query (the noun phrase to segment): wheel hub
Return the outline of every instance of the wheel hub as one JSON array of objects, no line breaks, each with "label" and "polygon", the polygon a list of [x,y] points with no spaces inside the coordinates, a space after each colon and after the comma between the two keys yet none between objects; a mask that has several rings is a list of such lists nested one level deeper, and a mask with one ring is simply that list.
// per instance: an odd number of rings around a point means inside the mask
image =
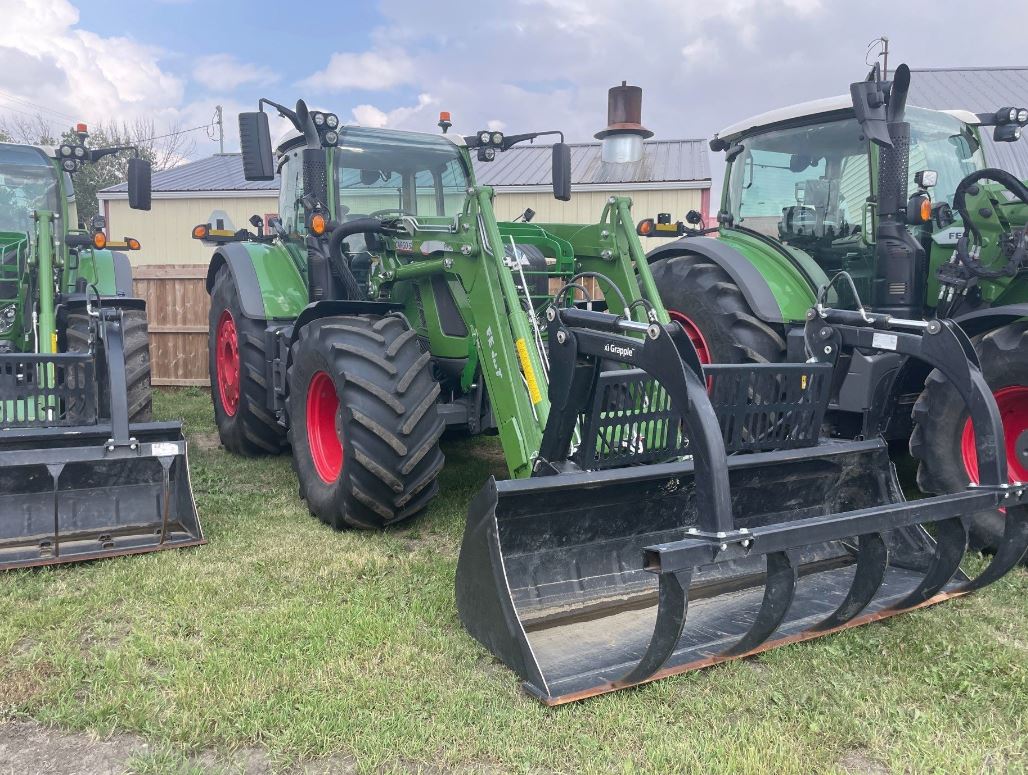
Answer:
[{"label": "wheel hub", "polygon": [[315,469],[319,476],[327,485],[337,481],[342,470],[344,457],[342,441],[336,423],[339,406],[339,401],[333,380],[327,372],[319,371],[312,378],[308,386],[306,408],[306,429],[312,459]]},{"label": "wheel hub", "polygon": [[[1008,464],[1008,477],[1010,481],[1028,481],[1028,386],[1015,385],[1002,388],[993,393],[999,409],[1004,431],[1006,453]],[[971,481],[977,484],[979,481],[975,437],[970,419],[964,425],[961,443],[961,449],[964,463]]]},{"label": "wheel hub", "polygon": [[237,331],[233,316],[228,310],[224,310],[219,319],[216,332],[216,380],[222,406],[227,415],[234,416],[238,409],[240,394],[240,366]]},{"label": "wheel hub", "polygon": [[687,316],[680,312],[673,310],[667,310],[671,319],[679,323],[685,331],[697,352],[700,362],[705,365],[713,362],[709,347],[698,326]]}]

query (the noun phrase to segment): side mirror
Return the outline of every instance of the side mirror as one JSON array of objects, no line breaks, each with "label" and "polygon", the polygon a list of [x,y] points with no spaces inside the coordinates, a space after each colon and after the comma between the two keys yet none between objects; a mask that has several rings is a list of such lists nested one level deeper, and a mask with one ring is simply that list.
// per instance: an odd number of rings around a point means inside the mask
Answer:
[{"label": "side mirror", "polygon": [[888,129],[888,115],[885,94],[879,82],[871,81],[863,81],[851,84],[850,89],[853,107],[862,132],[866,138],[880,146],[891,147],[892,142]]},{"label": "side mirror", "polygon": [[149,161],[138,158],[133,158],[128,161],[127,184],[129,205],[131,209],[149,211],[151,207],[151,197],[152,189],[151,185],[152,169]]},{"label": "side mirror", "polygon": [[268,116],[262,111],[256,112],[244,112],[239,114],[240,143],[243,160],[244,178],[249,181],[272,181],[275,177],[274,163]]},{"label": "side mirror", "polygon": [[570,146],[563,142],[552,145],[552,182],[554,198],[561,201],[569,201],[571,197],[571,159]]}]

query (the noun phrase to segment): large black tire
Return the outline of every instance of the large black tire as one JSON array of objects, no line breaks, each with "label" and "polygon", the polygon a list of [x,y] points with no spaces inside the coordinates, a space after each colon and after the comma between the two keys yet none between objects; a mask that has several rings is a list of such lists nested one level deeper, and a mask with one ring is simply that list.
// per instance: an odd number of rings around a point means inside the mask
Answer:
[{"label": "large black tire", "polygon": [[292,349],[288,377],[289,438],[301,496],[315,516],[335,528],[377,529],[410,518],[423,510],[438,491],[437,477],[445,461],[438,444],[445,425],[436,408],[440,387],[432,377],[429,354],[421,350],[415,333],[400,316],[337,316],[316,320],[302,329]]},{"label": "large black tire", "polygon": [[[913,409],[914,428],[910,440],[910,453],[918,461],[917,484],[924,493],[945,494],[965,490],[970,480],[962,449],[963,435],[968,413],[957,392],[949,382],[936,370],[929,375]],[[1006,388],[1021,387],[1028,389],[1028,322],[1021,321],[995,330],[975,339],[974,344],[981,362],[983,375],[994,393]],[[970,531],[972,548],[990,550],[998,546],[1004,530],[1004,517],[1000,512],[978,514],[973,520]],[[1024,471],[1025,463],[1015,462],[1016,470]],[[1009,412],[1004,424],[1009,427]],[[1013,440],[1008,438],[1008,449]]]},{"label": "large black tire", "polygon": [[720,266],[700,256],[688,254],[657,261],[651,265],[651,270],[665,307],[671,312],[686,317],[703,338],[699,344],[685,325],[699,351],[705,348],[710,363],[779,362],[785,360],[785,342],[780,333],[756,317],[738,286]]},{"label": "large black tire", "polygon": [[[131,423],[149,422],[152,418],[152,398],[150,356],[147,318],[145,310],[125,309],[122,318],[129,419]],[[89,348],[89,318],[87,312],[83,309],[69,312],[66,319],[66,325],[59,342],[61,349],[68,352],[86,352]],[[98,342],[96,359],[99,416],[103,419],[110,419],[110,395],[106,356],[102,344]]]},{"label": "large black tire", "polygon": [[[266,378],[265,321],[251,319],[243,316],[238,288],[230,271],[223,267],[216,276],[212,290],[209,320],[209,367],[212,401],[221,444],[228,450],[242,456],[255,456],[281,453],[285,441],[285,430],[268,407],[268,387]],[[234,376],[225,377],[226,369],[219,370],[219,358],[226,358],[224,352],[219,356],[219,335],[230,337],[233,331],[236,357]],[[226,346],[232,347],[228,339],[222,339],[222,351]]]}]

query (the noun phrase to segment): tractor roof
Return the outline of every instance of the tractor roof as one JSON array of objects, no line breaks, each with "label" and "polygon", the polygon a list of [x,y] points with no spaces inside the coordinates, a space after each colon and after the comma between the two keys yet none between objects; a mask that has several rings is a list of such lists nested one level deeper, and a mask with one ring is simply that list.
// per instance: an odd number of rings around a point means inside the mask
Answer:
[{"label": "tractor roof", "polygon": [[[459,146],[465,146],[464,138],[458,134],[451,134],[431,133],[369,127],[360,127],[356,125],[340,125],[339,132],[343,133],[347,129],[361,128],[370,129],[396,135],[398,140],[404,137],[430,136],[443,138]],[[297,144],[303,141],[303,134],[294,128],[291,128],[280,137],[275,146],[279,150],[292,149]]]},{"label": "tractor roof", "polygon": [[[854,115],[850,95],[838,95],[836,96],[799,103],[765,112],[733,124],[720,131],[715,136],[727,142],[756,129],[762,129],[778,125],[795,123],[800,124],[818,118],[843,118]],[[947,113],[968,124],[978,124],[979,120],[975,114],[965,110],[947,110],[939,112]]]}]

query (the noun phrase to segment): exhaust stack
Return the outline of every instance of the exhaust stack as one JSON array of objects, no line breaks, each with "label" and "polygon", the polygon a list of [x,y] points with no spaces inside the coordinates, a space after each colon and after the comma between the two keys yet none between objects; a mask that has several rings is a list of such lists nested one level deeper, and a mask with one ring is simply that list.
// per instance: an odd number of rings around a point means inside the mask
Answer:
[{"label": "exhaust stack", "polygon": [[625,80],[621,85],[610,88],[608,92],[608,126],[593,136],[602,141],[601,158],[603,162],[620,164],[638,162],[642,157],[644,139],[653,136],[653,132],[645,128],[641,122],[642,87],[628,85]]}]

